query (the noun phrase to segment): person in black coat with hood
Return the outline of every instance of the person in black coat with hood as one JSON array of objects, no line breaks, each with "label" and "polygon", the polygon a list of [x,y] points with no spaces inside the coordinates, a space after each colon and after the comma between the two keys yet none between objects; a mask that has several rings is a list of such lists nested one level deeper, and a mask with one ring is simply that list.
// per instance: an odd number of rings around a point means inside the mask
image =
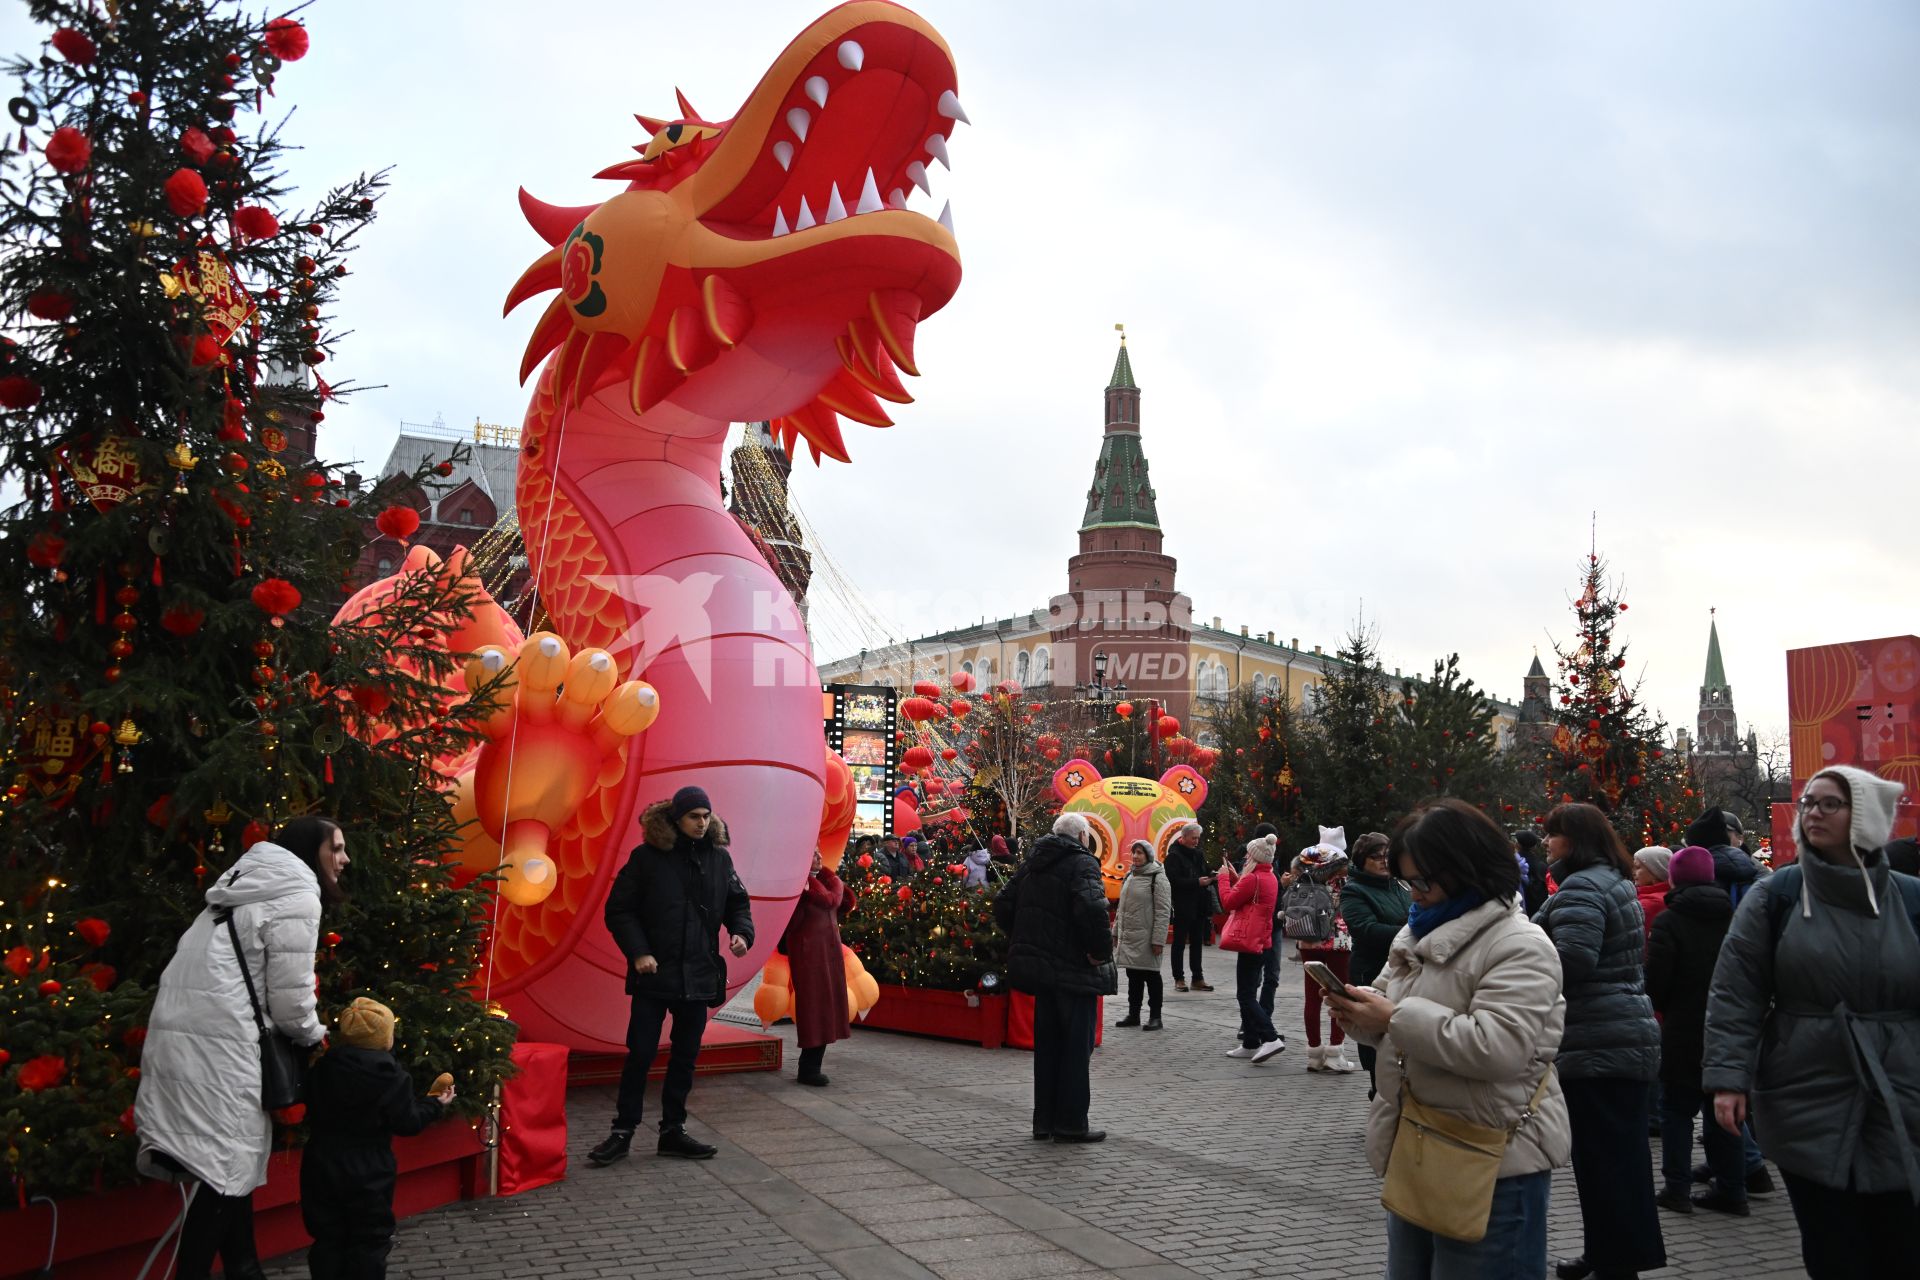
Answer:
[{"label": "person in black coat with hood", "polygon": [[633,1001],[613,1132],[588,1155],[589,1163],[599,1168],[625,1157],[642,1114],[646,1084],[666,1019],[672,1020],[670,1055],[663,1090],[657,1154],[686,1159],[710,1158],[717,1148],[692,1138],[685,1130],[686,1106],[709,1009],[725,1003],[727,966],[719,945],[719,928],[726,927],[732,956],[745,956],[754,938],[750,898],[732,866],[726,830],[701,787],[687,786],[642,813],[643,843],[632,851],[609,893],[603,916],[609,931],[629,963],[625,990]]},{"label": "person in black coat with hood", "polygon": [[[1740,1216],[1748,1215],[1743,1139],[1724,1130],[1713,1119],[1712,1100],[1702,1087],[1705,1021],[1712,978],[1734,911],[1728,891],[1717,882],[1714,855],[1704,847],[1690,846],[1677,852],[1670,864],[1666,909],[1655,919],[1649,940],[1646,979],[1648,994],[1661,1017],[1662,1171],[1665,1184],[1657,1203],[1672,1212],[1691,1213],[1695,1205]],[[1712,1188],[1690,1199],[1693,1120],[1702,1115],[1702,1145],[1714,1175]]]},{"label": "person in black coat with hood", "polygon": [[994,901],[996,921],[1009,936],[1008,975],[1014,988],[1034,996],[1034,1100],[1032,1123],[1033,1139],[1084,1143],[1104,1140],[1104,1131],[1089,1129],[1090,1068],[1100,996],[1117,993],[1106,897],[1099,863],[1090,850],[1091,832],[1082,814],[1062,814]]},{"label": "person in black coat with hood", "polygon": [[314,1242],[307,1257],[311,1280],[383,1280],[396,1224],[393,1208],[397,1172],[391,1137],[415,1135],[443,1116],[454,1095],[450,1076],[441,1076],[432,1095],[417,1097],[411,1080],[392,1053],[395,1022],[393,1013],[380,1002],[361,996],[339,1015],[333,1044],[306,1076],[306,1105],[311,1136],[300,1169],[302,1221]]}]

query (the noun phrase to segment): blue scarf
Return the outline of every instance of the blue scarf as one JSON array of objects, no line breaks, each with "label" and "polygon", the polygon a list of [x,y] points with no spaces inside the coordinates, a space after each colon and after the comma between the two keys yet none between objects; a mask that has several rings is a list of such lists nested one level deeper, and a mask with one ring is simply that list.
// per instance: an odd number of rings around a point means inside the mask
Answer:
[{"label": "blue scarf", "polygon": [[1429,907],[1425,907],[1415,904],[1411,907],[1407,922],[1409,929],[1416,938],[1423,937],[1441,925],[1457,918],[1486,901],[1484,894],[1474,888]]}]

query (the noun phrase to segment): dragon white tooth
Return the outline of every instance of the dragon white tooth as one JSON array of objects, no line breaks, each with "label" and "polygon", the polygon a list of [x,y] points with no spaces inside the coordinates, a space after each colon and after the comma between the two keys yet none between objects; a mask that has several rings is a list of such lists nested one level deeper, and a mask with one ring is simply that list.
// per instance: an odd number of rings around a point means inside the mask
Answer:
[{"label": "dragon white tooth", "polygon": [[880,211],[883,206],[872,169],[868,167],[864,180],[855,213],[862,214]]},{"label": "dragon white tooth", "polygon": [[772,231],[772,236],[776,238],[788,234],[790,230],[783,211],[777,209]]},{"label": "dragon white tooth", "polygon": [[944,204],[941,212],[937,220],[941,226],[947,229],[950,234],[954,233],[954,228],[951,211],[951,202],[949,201]]},{"label": "dragon white tooth", "polygon": [[801,142],[805,141],[811,118],[809,113],[803,108],[796,107],[789,110],[786,116],[786,121],[789,127]]},{"label": "dragon white tooth", "polygon": [[895,188],[890,191],[887,197],[887,207],[897,210],[903,210],[907,208],[907,196],[901,189]]},{"label": "dragon white tooth", "polygon": [[953,90],[945,90],[937,102],[937,111],[944,117],[957,120],[963,123],[971,123]]},{"label": "dragon white tooth", "polygon": [[926,194],[931,197],[931,189],[925,165],[917,160],[908,164],[905,171],[910,180]]},{"label": "dragon white tooth", "polygon": [[934,134],[928,138],[925,145],[928,152],[945,167],[951,170],[951,164],[945,137],[939,134]]},{"label": "dragon white tooth", "polygon": [[800,231],[812,228],[816,225],[815,219],[803,196],[794,223],[794,231]]},{"label": "dragon white tooth", "polygon": [[795,153],[793,143],[785,140],[781,140],[774,143],[771,150],[774,157],[783,170],[789,170]]},{"label": "dragon white tooth", "polygon": [[856,42],[849,40],[841,43],[838,48],[838,60],[841,66],[850,71],[857,72],[862,69],[864,61],[864,51],[861,45]]},{"label": "dragon white tooth", "polygon": [[831,185],[823,221],[829,224],[845,219],[848,215],[836,183]]},{"label": "dragon white tooth", "polygon": [[816,75],[808,78],[804,84],[804,91],[806,95],[818,107],[824,108],[827,101],[829,86],[827,81],[824,77]]}]

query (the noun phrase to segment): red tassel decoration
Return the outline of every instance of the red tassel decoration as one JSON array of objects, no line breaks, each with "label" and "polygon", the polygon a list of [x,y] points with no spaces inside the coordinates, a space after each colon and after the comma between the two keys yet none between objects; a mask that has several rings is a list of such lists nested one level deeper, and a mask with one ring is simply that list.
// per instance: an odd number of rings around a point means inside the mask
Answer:
[{"label": "red tassel decoration", "polygon": [[64,512],[67,508],[60,476],[57,468],[49,468],[49,475],[52,490],[51,503],[52,510],[56,513]]},{"label": "red tassel decoration", "polygon": [[324,780],[327,785],[332,785],[335,781],[331,756],[324,757]]},{"label": "red tassel decoration", "polygon": [[103,752],[103,764],[101,782],[103,786],[112,784],[113,778],[113,752],[110,748]]},{"label": "red tassel decoration", "polygon": [[97,586],[95,606],[96,624],[105,625],[107,618],[107,591],[104,575],[97,579]]},{"label": "red tassel decoration", "polygon": [[240,577],[244,570],[244,566],[238,537],[236,536],[233,546],[233,573],[236,578]]},{"label": "red tassel decoration", "polygon": [[156,556],[152,573],[152,583],[156,588],[164,586],[164,582],[161,557]]}]

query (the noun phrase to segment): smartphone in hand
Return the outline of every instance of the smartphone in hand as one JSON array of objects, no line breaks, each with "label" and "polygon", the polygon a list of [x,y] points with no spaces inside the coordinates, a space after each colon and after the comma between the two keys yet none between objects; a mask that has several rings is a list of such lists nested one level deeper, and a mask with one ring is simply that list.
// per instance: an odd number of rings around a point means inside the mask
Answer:
[{"label": "smartphone in hand", "polygon": [[1323,961],[1309,960],[1304,962],[1303,966],[1307,976],[1323,988],[1329,994],[1347,999],[1346,984]]}]

